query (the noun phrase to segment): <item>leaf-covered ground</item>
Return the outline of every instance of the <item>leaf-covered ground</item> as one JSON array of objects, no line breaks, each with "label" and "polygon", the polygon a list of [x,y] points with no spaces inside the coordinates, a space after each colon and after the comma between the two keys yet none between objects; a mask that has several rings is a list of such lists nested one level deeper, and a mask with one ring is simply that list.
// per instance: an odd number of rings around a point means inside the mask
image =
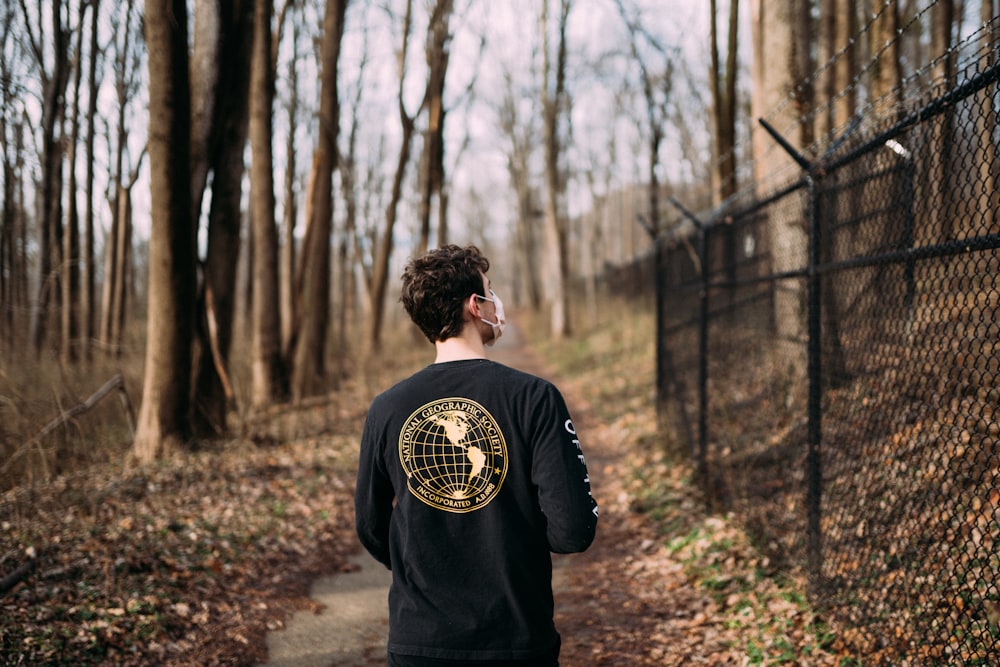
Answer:
[{"label": "leaf-covered ground", "polygon": [[805,583],[781,578],[733,521],[706,513],[705,503],[691,480],[693,468],[664,451],[668,449],[655,432],[653,342],[642,333],[653,321],[631,312],[603,326],[575,344],[540,345],[543,362],[567,394],[581,432],[596,497],[602,503],[598,537],[590,551],[565,558],[557,574],[557,624],[563,636],[562,663],[572,667],[596,665],[847,665],[856,663],[832,653],[836,638],[805,602]]},{"label": "leaf-covered ground", "polygon": [[342,406],[333,401],[283,415],[267,426],[272,430],[289,431],[284,422],[309,425],[317,436],[282,439],[277,445],[267,438],[236,441],[217,451],[204,451],[150,468],[123,473],[80,474],[0,496],[0,576],[13,571],[34,557],[32,571],[0,600],[0,665],[151,665],[250,665],[266,658],[264,635],[296,609],[311,605],[306,595],[312,578],[345,567],[348,545],[354,544],[352,507],[356,440],[354,432],[364,415],[360,401]]},{"label": "leaf-covered ground", "polygon": [[[0,495],[0,578],[30,564],[32,569],[0,598],[0,665],[253,665],[266,659],[265,632],[281,628],[295,609],[309,608],[308,585],[316,576],[346,569],[348,551],[354,544],[352,502],[357,439],[370,391],[348,386],[330,401],[279,414],[246,437],[216,449],[141,470],[81,474]],[[570,345],[542,345],[537,356],[524,349],[515,363],[557,378],[581,427],[595,491],[602,509],[598,540],[586,554],[557,558],[557,625],[563,634],[563,665],[844,665],[829,650],[835,639],[804,601],[802,582],[781,579],[728,518],[708,515],[689,479],[690,468],[662,454],[652,410],[652,349],[647,336],[600,330]]]}]

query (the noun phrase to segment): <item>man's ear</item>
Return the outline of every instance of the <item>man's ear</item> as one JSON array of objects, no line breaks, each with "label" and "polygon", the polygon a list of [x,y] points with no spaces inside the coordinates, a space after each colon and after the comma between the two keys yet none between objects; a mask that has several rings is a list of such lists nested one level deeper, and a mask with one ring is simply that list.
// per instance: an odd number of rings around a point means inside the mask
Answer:
[{"label": "man's ear", "polygon": [[474,294],[467,299],[467,309],[473,319],[479,319],[481,315],[479,308],[478,300],[475,294]]}]

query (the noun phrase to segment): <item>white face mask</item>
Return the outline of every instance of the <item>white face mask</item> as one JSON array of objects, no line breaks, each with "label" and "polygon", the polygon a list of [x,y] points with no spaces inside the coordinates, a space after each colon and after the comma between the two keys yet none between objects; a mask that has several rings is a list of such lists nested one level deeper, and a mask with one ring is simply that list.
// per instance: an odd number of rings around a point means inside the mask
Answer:
[{"label": "white face mask", "polygon": [[478,299],[494,303],[495,309],[496,322],[492,322],[480,317],[481,321],[491,326],[493,331],[493,338],[485,344],[491,346],[501,337],[506,323],[503,303],[491,288],[489,291],[490,296],[486,297],[475,295]]}]

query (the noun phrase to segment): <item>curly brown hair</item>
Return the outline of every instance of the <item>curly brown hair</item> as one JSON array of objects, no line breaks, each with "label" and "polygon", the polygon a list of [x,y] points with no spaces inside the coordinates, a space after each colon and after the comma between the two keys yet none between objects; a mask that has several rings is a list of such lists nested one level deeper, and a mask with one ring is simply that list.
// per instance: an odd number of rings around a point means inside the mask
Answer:
[{"label": "curly brown hair", "polygon": [[474,294],[484,297],[482,275],[488,271],[490,265],[488,260],[475,245],[463,247],[449,244],[416,258],[411,258],[402,275],[402,292],[400,300],[410,317],[431,343],[459,336],[463,326],[463,306],[465,299]]}]

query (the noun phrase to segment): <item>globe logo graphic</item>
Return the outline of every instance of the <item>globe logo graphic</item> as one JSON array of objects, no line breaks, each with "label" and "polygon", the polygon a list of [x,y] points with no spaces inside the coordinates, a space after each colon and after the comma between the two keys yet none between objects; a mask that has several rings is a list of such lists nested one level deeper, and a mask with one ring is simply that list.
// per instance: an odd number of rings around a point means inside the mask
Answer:
[{"label": "globe logo graphic", "polygon": [[425,503],[440,510],[458,513],[470,512],[485,506],[497,495],[505,478],[508,466],[506,443],[496,421],[488,411],[476,402],[460,398],[447,398],[426,404],[410,415],[400,433],[399,446],[400,461],[407,474],[409,492]]}]

